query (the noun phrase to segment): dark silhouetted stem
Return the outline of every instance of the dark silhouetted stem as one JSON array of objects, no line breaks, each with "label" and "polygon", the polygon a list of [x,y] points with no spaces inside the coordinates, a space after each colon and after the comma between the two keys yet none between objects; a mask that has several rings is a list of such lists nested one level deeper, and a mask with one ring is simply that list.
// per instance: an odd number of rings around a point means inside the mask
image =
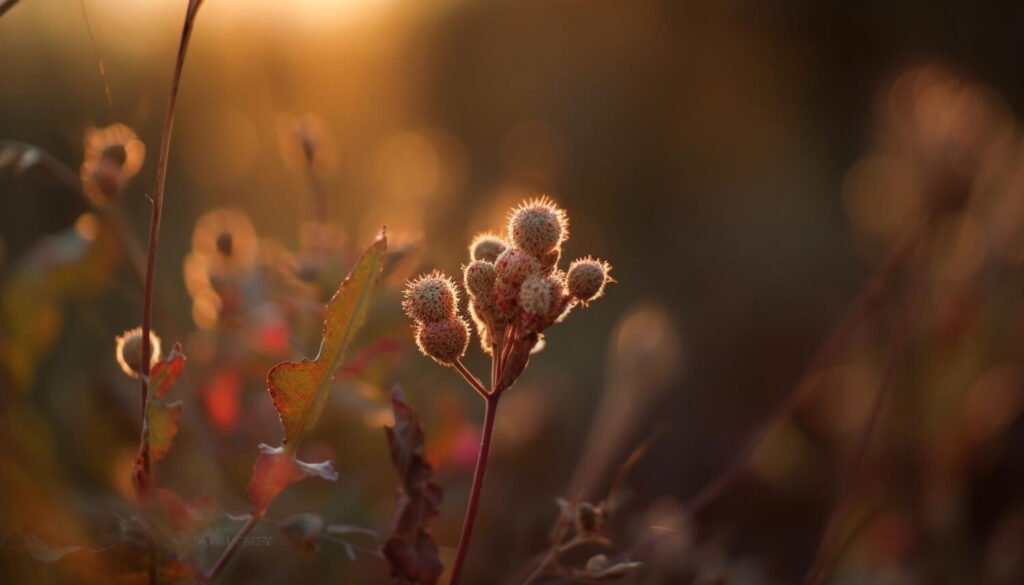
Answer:
[{"label": "dark silhouetted stem", "polygon": [[2,16],[17,4],[18,4],[19,0],[2,0],[0,3],[0,16]]},{"label": "dark silhouetted stem", "polygon": [[759,448],[814,390],[815,385],[810,383],[813,376],[834,361],[856,331],[872,316],[891,287],[893,279],[915,249],[923,231],[921,225],[916,225],[906,232],[902,239],[864,285],[852,305],[835,330],[822,345],[789,394],[755,433],[751,439],[729,466],[688,501],[686,506],[691,514],[696,513],[729,489],[743,474],[750,461]]},{"label": "dark silhouetted stem", "polygon": [[206,576],[206,581],[210,582],[216,580],[226,567],[239,548],[242,541],[256,525],[259,521],[262,515],[252,514],[235,535],[230,542],[209,572]]},{"label": "dark silhouetted stem", "polygon": [[[150,333],[152,325],[152,313],[155,267],[170,145],[178,90],[186,53],[193,26],[194,19],[203,0],[190,0],[187,8],[169,95],[158,156],[153,198],[148,247],[148,253],[144,283],[142,327],[142,355],[141,412],[144,420],[146,414],[151,355]],[[144,422],[140,451],[142,483],[146,487],[152,484],[149,480],[151,459]]]},{"label": "dark silhouetted stem", "polygon": [[[890,346],[869,412],[844,475],[842,488],[836,504],[829,518],[814,559],[805,579],[806,585],[821,585],[827,576],[829,566],[830,552],[834,549],[839,538],[843,520],[847,517],[855,502],[856,492],[862,481],[862,474],[872,439],[880,423],[881,415],[892,386],[897,364],[905,352],[921,305],[919,291],[922,278],[921,270],[916,270],[911,283],[911,290],[905,295],[912,306],[904,308],[893,340]],[[918,260],[922,266],[927,260],[930,240],[926,232],[923,241],[923,257]]]},{"label": "dark silhouetted stem", "polygon": [[498,404],[499,394],[493,394],[485,397],[485,412],[478,456],[476,464],[464,522],[451,574],[450,585],[458,585],[465,559],[471,539],[488,461],[490,444]]}]

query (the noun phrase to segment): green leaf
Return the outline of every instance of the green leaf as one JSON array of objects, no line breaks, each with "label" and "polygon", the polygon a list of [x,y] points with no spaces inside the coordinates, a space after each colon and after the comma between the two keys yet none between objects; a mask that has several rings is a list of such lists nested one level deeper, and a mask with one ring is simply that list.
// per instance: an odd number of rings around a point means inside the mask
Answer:
[{"label": "green leaf", "polygon": [[293,451],[315,424],[323,410],[330,387],[336,371],[342,364],[347,347],[364,322],[377,284],[381,275],[387,248],[386,237],[383,232],[364,253],[327,305],[321,345],[317,357],[312,360],[305,359],[299,362],[282,362],[273,367],[268,374],[268,388],[280,417],[285,433],[284,446]]}]

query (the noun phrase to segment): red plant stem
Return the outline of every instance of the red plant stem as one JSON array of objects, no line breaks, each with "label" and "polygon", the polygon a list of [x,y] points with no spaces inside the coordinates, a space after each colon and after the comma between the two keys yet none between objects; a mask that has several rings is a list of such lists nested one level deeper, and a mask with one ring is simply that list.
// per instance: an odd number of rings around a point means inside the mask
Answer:
[{"label": "red plant stem", "polygon": [[[153,197],[143,298],[142,337],[141,415],[145,421],[147,405],[151,355],[150,333],[152,324],[152,305],[156,259],[170,145],[178,90],[188,44],[191,34],[195,17],[203,0],[190,0],[187,8],[166,111],[158,157]],[[143,437],[140,443],[140,451],[142,482],[144,486],[150,486],[151,458],[144,421],[143,428]]]},{"label": "red plant stem", "polygon": [[480,446],[464,521],[453,566],[449,585],[458,585],[471,537],[485,476],[491,440],[500,393],[489,394],[485,399],[485,411]]},{"label": "red plant stem", "polygon": [[218,578],[238,549],[242,541],[261,519],[262,515],[253,513],[249,518],[234,536],[209,572],[205,575],[205,579],[208,583]]},{"label": "red plant stem", "polygon": [[487,400],[489,396],[489,392],[484,387],[481,381],[465,367],[461,360],[455,360],[451,365],[481,397]]}]

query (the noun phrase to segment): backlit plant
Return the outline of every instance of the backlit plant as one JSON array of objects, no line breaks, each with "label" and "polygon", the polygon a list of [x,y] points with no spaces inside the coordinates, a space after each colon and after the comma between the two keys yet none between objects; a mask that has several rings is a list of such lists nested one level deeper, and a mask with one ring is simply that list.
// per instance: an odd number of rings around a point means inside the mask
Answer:
[{"label": "backlit plant", "polygon": [[437,271],[422,275],[409,282],[402,306],[413,321],[416,341],[421,351],[438,363],[455,369],[484,400],[485,412],[478,457],[464,522],[452,570],[451,583],[458,584],[471,538],[487,465],[490,443],[500,397],[521,375],[533,354],[544,349],[544,330],[564,319],[574,307],[586,305],[603,294],[606,285],[610,280],[608,263],[590,258],[575,260],[565,273],[559,267],[563,244],[568,238],[568,216],[552,199],[545,197],[525,202],[510,211],[505,239],[489,233],[478,235],[470,246],[470,262],[463,269],[463,282],[469,297],[468,305],[482,349],[491,359],[490,382],[486,385],[461,363],[469,345],[470,325],[460,314],[458,287],[451,278]]}]

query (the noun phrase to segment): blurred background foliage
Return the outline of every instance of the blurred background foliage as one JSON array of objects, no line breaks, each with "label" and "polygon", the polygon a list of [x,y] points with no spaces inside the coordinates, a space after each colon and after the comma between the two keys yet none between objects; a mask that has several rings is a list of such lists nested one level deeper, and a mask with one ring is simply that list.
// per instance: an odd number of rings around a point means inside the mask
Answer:
[{"label": "blurred background foliage", "polygon": [[[1021,262],[1024,258],[1024,161],[1018,121],[1024,101],[1022,8],[1006,2],[680,2],[672,0],[436,0],[207,0],[199,17],[183,80],[172,151],[157,276],[155,329],[168,347],[181,340],[190,359],[178,395],[186,409],[175,448],[157,468],[157,481],[187,499],[208,495],[225,512],[242,513],[257,442],[275,443],[280,430],[263,381],[273,363],[315,351],[321,304],[384,223],[400,253],[309,447],[308,458],[331,458],[342,476],[337,483],[307,482],[288,489],[271,510],[272,521],[311,511],[328,523],[388,532],[395,487],[380,426],[388,422],[387,391],[400,384],[421,415],[446,502],[434,531],[447,560],[454,552],[475,451],[480,405],[453,374],[417,355],[396,298],[404,276],[429,265],[457,274],[475,231],[500,228],[505,210],[521,198],[547,192],[570,212],[569,259],[585,250],[613,262],[618,282],[594,308],[556,329],[502,408],[471,564],[469,582],[511,582],[546,547],[557,496],[602,499],[630,451],[651,439],[616,495],[609,530],[618,549],[648,563],[632,583],[793,583],[813,559],[900,320],[915,314],[866,470],[869,480],[833,571],[836,583],[1019,583],[1024,581],[1024,390]],[[109,547],[133,531],[129,470],[137,439],[138,384],[120,374],[113,357],[113,336],[138,324],[142,301],[136,264],[147,229],[155,150],[185,1],[23,0],[0,20],[0,352],[1,357],[0,536],[4,571],[13,581],[111,582],[111,571],[131,582],[141,569]],[[872,270],[912,224],[931,217],[930,245],[904,270],[909,303],[880,310],[838,358],[805,381],[819,390],[757,450],[749,472],[697,514],[687,514],[686,502],[724,469],[791,389]],[[295,544],[267,522],[225,576],[225,582],[383,582],[387,573],[370,536]],[[87,130],[117,122],[132,128],[151,151],[112,207],[95,208],[76,188]],[[235,524],[224,512],[196,553],[209,566]],[[474,348],[468,365],[481,372],[486,362]]]}]

